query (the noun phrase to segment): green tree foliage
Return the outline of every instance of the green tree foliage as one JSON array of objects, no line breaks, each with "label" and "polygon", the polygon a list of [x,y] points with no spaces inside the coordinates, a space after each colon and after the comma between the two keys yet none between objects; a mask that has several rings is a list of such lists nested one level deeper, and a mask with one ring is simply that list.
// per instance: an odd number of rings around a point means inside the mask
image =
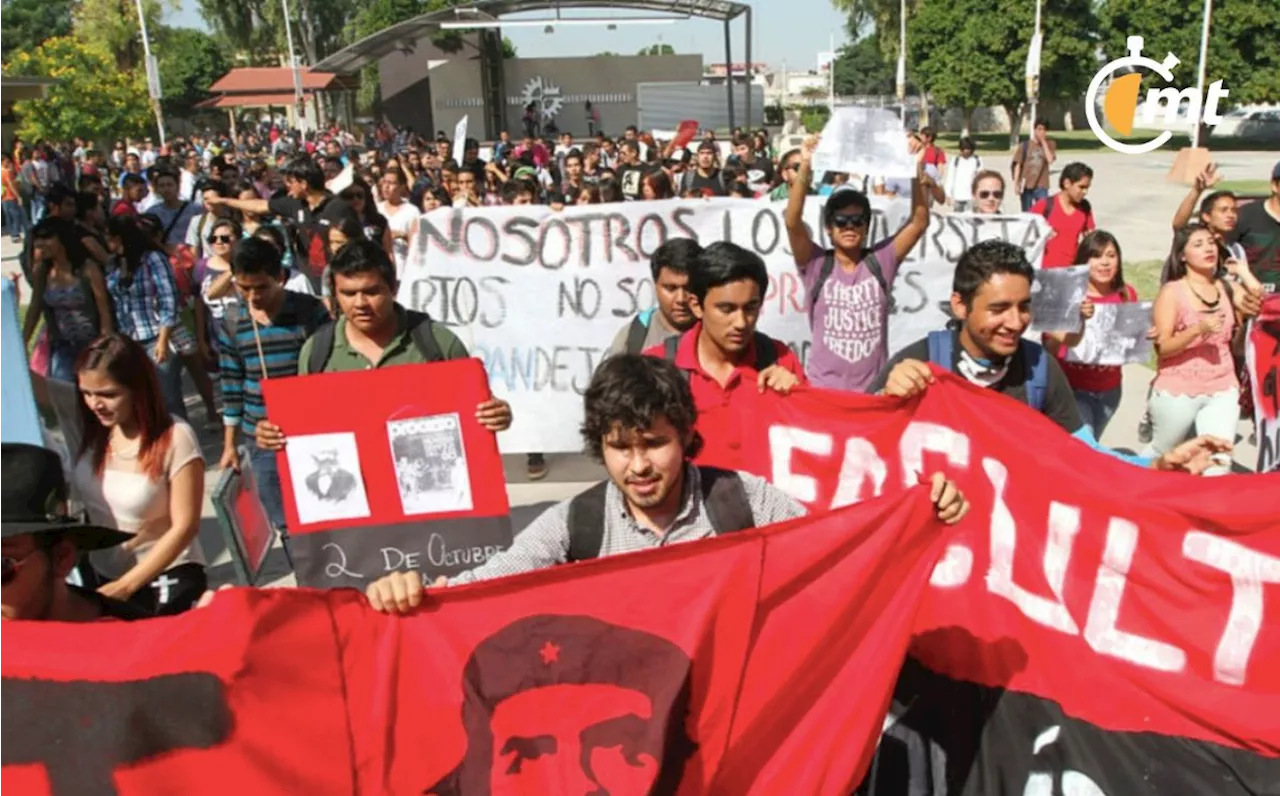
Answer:
[{"label": "green tree foliage", "polygon": [[[144,54],[135,0],[77,0],[73,15],[75,35],[89,45],[114,55],[116,68],[125,71],[143,67]],[[154,45],[166,4],[171,9],[177,9],[177,0],[167,0],[164,6],[160,0],[143,0],[143,8],[146,14],[148,30]]]},{"label": "green tree foliage", "polygon": [[884,57],[877,33],[873,32],[852,44],[842,47],[837,55],[835,63],[835,92],[840,95],[878,95],[893,94],[895,90],[895,66]]},{"label": "green tree foliage", "polygon": [[640,56],[648,56],[675,55],[675,50],[671,45],[663,43],[656,43],[648,47],[641,48],[636,54]]},{"label": "green tree foliage", "polygon": [[[1230,105],[1257,103],[1280,102],[1280,38],[1280,3],[1275,0],[1232,0],[1214,4],[1206,66],[1206,81],[1224,80]],[[1144,55],[1159,62],[1170,51],[1182,61],[1174,70],[1176,86],[1195,85],[1201,33],[1202,7],[1199,3],[1186,3],[1173,0],[1106,0],[1099,12],[1102,46],[1109,60],[1127,55],[1126,38],[1131,35],[1144,36]]]},{"label": "green tree foliage", "polygon": [[157,37],[157,50],[162,91],[162,105],[166,115],[185,116],[193,112],[195,104],[210,96],[207,89],[233,66],[224,49],[216,39],[204,31],[191,28],[174,28],[162,27]]},{"label": "green tree foliage", "polygon": [[71,14],[76,0],[4,0],[0,5],[0,15],[3,19],[3,35],[0,39],[0,49],[4,61],[8,61],[13,53],[34,51],[45,39],[69,35],[72,31]]},{"label": "green tree foliage", "polygon": [[[1014,117],[1018,106],[1025,98],[1025,66],[1035,7],[1023,0],[954,0],[950,2],[926,2],[908,19],[908,72],[938,105],[963,108],[966,115],[978,106],[1001,105]],[[1098,66],[1092,32],[1096,27],[1091,0],[1056,0],[1043,6],[1042,19],[1041,98],[1076,98],[1081,97]]]},{"label": "green tree foliage", "polygon": [[32,51],[15,53],[6,66],[6,73],[55,78],[57,82],[49,87],[46,99],[15,102],[15,110],[21,121],[18,133],[27,140],[70,140],[78,135],[99,142],[122,136],[139,134],[150,126],[151,118],[145,82],[140,72],[118,70],[114,55],[99,47],[70,36],[49,39]]}]

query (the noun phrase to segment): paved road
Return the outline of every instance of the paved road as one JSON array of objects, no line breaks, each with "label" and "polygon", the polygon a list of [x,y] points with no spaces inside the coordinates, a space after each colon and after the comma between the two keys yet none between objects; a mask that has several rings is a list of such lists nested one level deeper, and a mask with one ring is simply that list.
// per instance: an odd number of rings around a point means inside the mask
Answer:
[{"label": "paved road", "polygon": [[[1172,163],[1173,153],[1160,152],[1138,158],[1108,152],[1064,153],[1060,165],[1076,158],[1090,164],[1096,172],[1091,197],[1097,217],[1121,240],[1127,260],[1162,258],[1167,254],[1170,239],[1168,222],[1183,194],[1183,188],[1166,183],[1164,177]],[[549,476],[541,482],[527,481],[524,456],[504,456],[508,493],[512,507],[569,498],[603,477],[603,470],[585,456],[574,454],[548,455]],[[1126,367],[1124,396],[1120,408],[1102,440],[1107,445],[1138,450],[1137,428],[1145,407],[1146,390],[1153,373],[1143,366],[1134,365]],[[220,474],[212,468],[206,477],[207,487],[200,536],[200,540],[211,562],[210,580],[215,584],[233,581],[234,573],[208,497]],[[1239,153],[1224,153],[1218,162],[1226,180],[1264,179],[1277,159],[1275,153]],[[267,578],[271,585],[293,585],[293,578],[277,550],[269,560]],[[17,271],[18,248],[5,237],[0,245],[0,269],[6,275]],[[1250,470],[1256,461],[1256,450],[1245,438],[1237,444],[1236,462]],[[216,462],[220,453],[220,435],[201,430],[207,461]],[[189,385],[188,400],[191,417],[198,422],[203,420],[203,410]],[[990,156],[991,165],[1007,170],[1007,157]],[[1249,434],[1252,424],[1241,423],[1240,434]],[[23,283],[22,296],[30,295]]]}]

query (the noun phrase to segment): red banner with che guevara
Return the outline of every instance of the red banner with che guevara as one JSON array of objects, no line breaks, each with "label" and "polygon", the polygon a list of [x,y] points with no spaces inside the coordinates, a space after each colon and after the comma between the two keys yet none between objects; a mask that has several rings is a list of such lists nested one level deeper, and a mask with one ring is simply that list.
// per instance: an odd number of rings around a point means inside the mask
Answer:
[{"label": "red banner with che guevara", "polygon": [[[750,466],[825,514],[770,528],[437,592],[410,618],[377,615],[352,591],[234,590],[183,616],[130,624],[6,624],[3,663],[2,783],[7,793],[57,794],[250,793],[370,794],[721,793],[901,793],[921,776],[913,746],[939,767],[922,793],[1263,793],[1280,779],[1280,633],[1272,606],[1280,576],[1280,476],[1209,479],[1149,472],[1090,451],[1034,412],[946,377],[913,404],[815,391],[761,396],[751,420]],[[956,530],[937,525],[917,475],[941,469],[961,481],[974,509]]]}]

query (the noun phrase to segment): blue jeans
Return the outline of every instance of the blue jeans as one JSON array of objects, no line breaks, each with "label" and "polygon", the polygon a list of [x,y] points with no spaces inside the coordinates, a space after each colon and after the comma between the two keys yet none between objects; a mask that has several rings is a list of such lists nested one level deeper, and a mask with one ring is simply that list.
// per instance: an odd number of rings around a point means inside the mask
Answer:
[{"label": "blue jeans", "polygon": [[[171,351],[163,363],[155,363],[160,388],[168,411],[175,417],[187,420],[187,415],[183,393],[181,374],[181,360],[175,352]],[[154,364],[155,360],[154,352],[156,345],[156,339],[138,342],[146,350]]]},{"label": "blue jeans", "polygon": [[1094,438],[1100,440],[1103,433],[1117,409],[1121,399],[1122,387],[1104,392],[1096,392],[1080,390],[1074,390],[1074,394],[1082,421],[1093,433]]},{"label": "blue jeans", "polygon": [[55,380],[72,383],[76,383],[76,362],[80,352],[68,343],[59,341],[51,343],[49,357],[48,377]]},{"label": "blue jeans", "polygon": [[37,224],[43,219],[46,209],[45,197],[40,192],[34,192],[31,199],[31,204],[30,221],[33,226]]},{"label": "blue jeans", "polygon": [[286,525],[280,477],[278,469],[276,452],[263,449],[250,441],[250,458],[258,495],[272,525],[283,533]]},{"label": "blue jeans", "polygon": [[1048,190],[1043,188],[1037,188],[1022,191],[1021,196],[1021,204],[1022,212],[1029,212],[1033,204],[1039,200],[1048,197]]},{"label": "blue jeans", "polygon": [[27,218],[21,202],[16,200],[7,200],[0,203],[3,214],[3,221],[5,229],[14,241],[27,233]]}]

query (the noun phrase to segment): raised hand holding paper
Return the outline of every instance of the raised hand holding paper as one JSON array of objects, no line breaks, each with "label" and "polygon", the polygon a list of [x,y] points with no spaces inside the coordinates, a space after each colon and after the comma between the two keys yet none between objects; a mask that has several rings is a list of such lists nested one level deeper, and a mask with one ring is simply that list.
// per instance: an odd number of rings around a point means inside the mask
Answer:
[{"label": "raised hand holding paper", "polygon": [[914,178],[917,172],[917,162],[908,150],[905,132],[900,119],[890,111],[880,108],[838,107],[823,130],[813,158],[813,171],[817,177],[828,171],[895,178]]},{"label": "raised hand holding paper", "polygon": [[1148,362],[1153,346],[1147,334],[1152,324],[1152,302],[1118,304],[1103,304],[1096,307],[1094,316],[1085,323],[1083,337],[1080,344],[1067,350],[1066,361],[1097,365],[1117,365]]}]

